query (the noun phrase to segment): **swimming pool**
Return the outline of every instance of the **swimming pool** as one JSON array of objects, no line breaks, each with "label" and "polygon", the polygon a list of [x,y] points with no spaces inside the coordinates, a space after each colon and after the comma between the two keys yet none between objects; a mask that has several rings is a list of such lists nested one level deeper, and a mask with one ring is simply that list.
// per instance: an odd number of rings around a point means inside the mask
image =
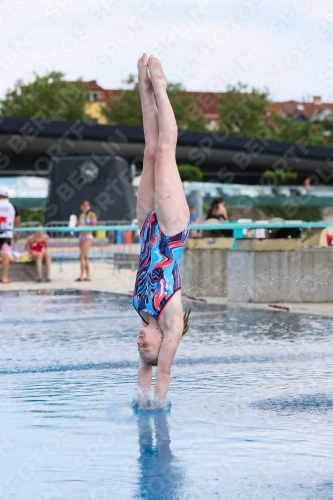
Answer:
[{"label": "swimming pool", "polygon": [[131,309],[130,298],[94,292],[65,291],[0,293],[1,319],[0,395],[2,406],[0,421],[0,499],[40,500],[49,499],[181,499],[333,499],[333,332],[331,319],[297,314],[213,305],[195,306],[191,314],[191,329],[181,342],[173,372],[169,395],[171,405],[167,411],[139,411],[132,403],[136,381],[137,353],[134,340],[139,326],[138,315]]}]

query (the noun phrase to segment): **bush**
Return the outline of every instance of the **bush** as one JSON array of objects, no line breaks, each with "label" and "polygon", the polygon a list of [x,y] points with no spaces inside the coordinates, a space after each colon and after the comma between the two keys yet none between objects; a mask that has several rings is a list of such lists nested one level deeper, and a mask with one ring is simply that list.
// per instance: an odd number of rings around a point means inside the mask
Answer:
[{"label": "bush", "polygon": [[19,208],[19,210],[21,218],[21,222],[35,222],[42,223],[43,221],[43,216],[44,212],[42,208]]},{"label": "bush", "polygon": [[197,181],[197,182],[201,181],[203,176],[202,172],[199,167],[191,165],[178,165],[178,168],[180,176],[182,181]]},{"label": "bush", "polygon": [[296,172],[285,171],[281,169],[276,169],[278,170],[266,170],[264,173],[264,178],[267,180],[272,181],[272,183],[278,186],[282,184],[286,184],[287,182],[292,181],[297,179],[298,175]]},{"label": "bush", "polygon": [[301,205],[292,207],[292,213],[288,214],[286,207],[276,206],[278,205],[272,205],[268,206],[263,206],[259,207],[267,216],[269,218],[278,217],[287,220],[301,220],[305,222],[311,222],[318,221],[322,220],[321,207],[317,206],[311,206]]}]

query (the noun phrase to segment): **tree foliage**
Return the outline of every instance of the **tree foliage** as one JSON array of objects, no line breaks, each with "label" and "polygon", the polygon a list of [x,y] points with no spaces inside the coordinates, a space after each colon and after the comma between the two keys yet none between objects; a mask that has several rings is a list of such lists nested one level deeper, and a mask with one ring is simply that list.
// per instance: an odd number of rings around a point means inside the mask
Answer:
[{"label": "tree foliage", "polygon": [[64,80],[64,73],[53,71],[44,76],[40,76],[36,74],[34,79],[31,83],[25,84],[22,80],[18,80],[15,84],[13,89],[7,91],[4,98],[0,101],[1,109],[1,113],[6,116],[47,119],[64,120],[76,120],[85,121],[89,119],[85,112],[85,105],[89,100],[89,90],[87,85],[80,80],[70,83]]},{"label": "tree foliage", "polygon": [[311,120],[299,122],[287,117],[282,116],[270,109],[271,102],[268,90],[260,91],[254,88],[248,89],[247,85],[239,83],[237,85],[228,87],[227,92],[221,95],[218,103],[219,125],[218,133],[226,135],[255,138],[285,142],[317,145],[320,146],[333,144],[333,119],[314,124]]},{"label": "tree foliage", "polygon": [[182,181],[195,181],[200,182],[202,179],[203,175],[201,170],[199,167],[187,164],[182,164],[184,165],[178,165],[178,168],[180,176]]},{"label": "tree foliage", "polygon": [[[124,83],[129,88],[125,89],[119,89],[118,94],[111,97],[106,104],[106,106],[102,111],[110,123],[134,126],[142,126],[142,117],[141,104],[138,84],[134,75],[131,74]],[[187,129],[197,131],[204,131],[205,127],[205,121],[201,112],[197,106],[195,96],[191,94],[185,94],[182,85],[178,83],[169,83],[167,87],[168,96],[174,112],[178,127],[181,129]]]},{"label": "tree foliage", "polygon": [[259,134],[264,134],[267,127],[267,108],[269,103],[268,96],[268,92],[259,92],[254,89],[248,92],[246,85],[240,83],[236,86],[232,86],[228,87],[227,92],[220,95],[217,108],[220,119],[219,128],[219,133],[226,135],[230,135],[248,137],[255,137]]},{"label": "tree foliage", "polygon": [[322,130],[321,130],[323,137],[324,145],[331,147],[333,147],[333,113],[332,113],[326,117],[321,123]]}]

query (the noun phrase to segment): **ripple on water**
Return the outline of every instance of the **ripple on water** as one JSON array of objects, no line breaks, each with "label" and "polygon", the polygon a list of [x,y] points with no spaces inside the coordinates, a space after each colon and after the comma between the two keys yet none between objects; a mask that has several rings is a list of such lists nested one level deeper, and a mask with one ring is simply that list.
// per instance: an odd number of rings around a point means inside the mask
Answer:
[{"label": "ripple on water", "polygon": [[68,291],[0,294],[0,397],[2,408],[0,415],[0,445],[2,458],[0,468],[0,498],[10,498],[12,490],[7,478],[13,478],[17,499],[58,498],[80,500],[87,498],[187,500],[208,498],[255,500],[327,500],[333,497],[332,475],[333,465],[333,399],[332,376],[333,339],[331,319],[215,305],[193,305],[190,330],[181,342],[172,372],[169,403],[161,410],[154,407],[152,394],[148,396],[148,408],[141,409],[136,392],[138,358],[135,341],[140,322],[127,296]]},{"label": "ripple on water", "polygon": [[283,398],[270,398],[250,404],[250,406],[261,410],[276,412],[285,414],[286,412],[290,413],[305,412],[322,412],[333,411],[333,395],[319,393],[315,394],[305,394],[297,397]]}]

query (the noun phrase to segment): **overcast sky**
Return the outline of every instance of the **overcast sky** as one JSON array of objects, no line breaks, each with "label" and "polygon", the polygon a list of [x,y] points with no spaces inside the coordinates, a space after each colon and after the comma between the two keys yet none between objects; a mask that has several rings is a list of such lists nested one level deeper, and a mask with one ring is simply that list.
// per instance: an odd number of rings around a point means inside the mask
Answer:
[{"label": "overcast sky", "polygon": [[274,100],[311,99],[313,95],[321,95],[326,101],[333,101],[333,3],[329,0],[256,0],[247,1],[205,0],[191,1],[183,0],[36,0],[3,0],[0,7],[0,97],[21,77],[25,82],[31,80],[34,72],[44,74],[51,70],[61,70],[69,81],[81,77],[85,80],[96,80],[104,88],[117,88],[128,74],[135,72],[137,59],[144,52],[153,53],[161,58],[169,81],[180,82],[189,90],[208,91],[224,91],[228,85],[239,81],[258,88],[268,87]]}]

